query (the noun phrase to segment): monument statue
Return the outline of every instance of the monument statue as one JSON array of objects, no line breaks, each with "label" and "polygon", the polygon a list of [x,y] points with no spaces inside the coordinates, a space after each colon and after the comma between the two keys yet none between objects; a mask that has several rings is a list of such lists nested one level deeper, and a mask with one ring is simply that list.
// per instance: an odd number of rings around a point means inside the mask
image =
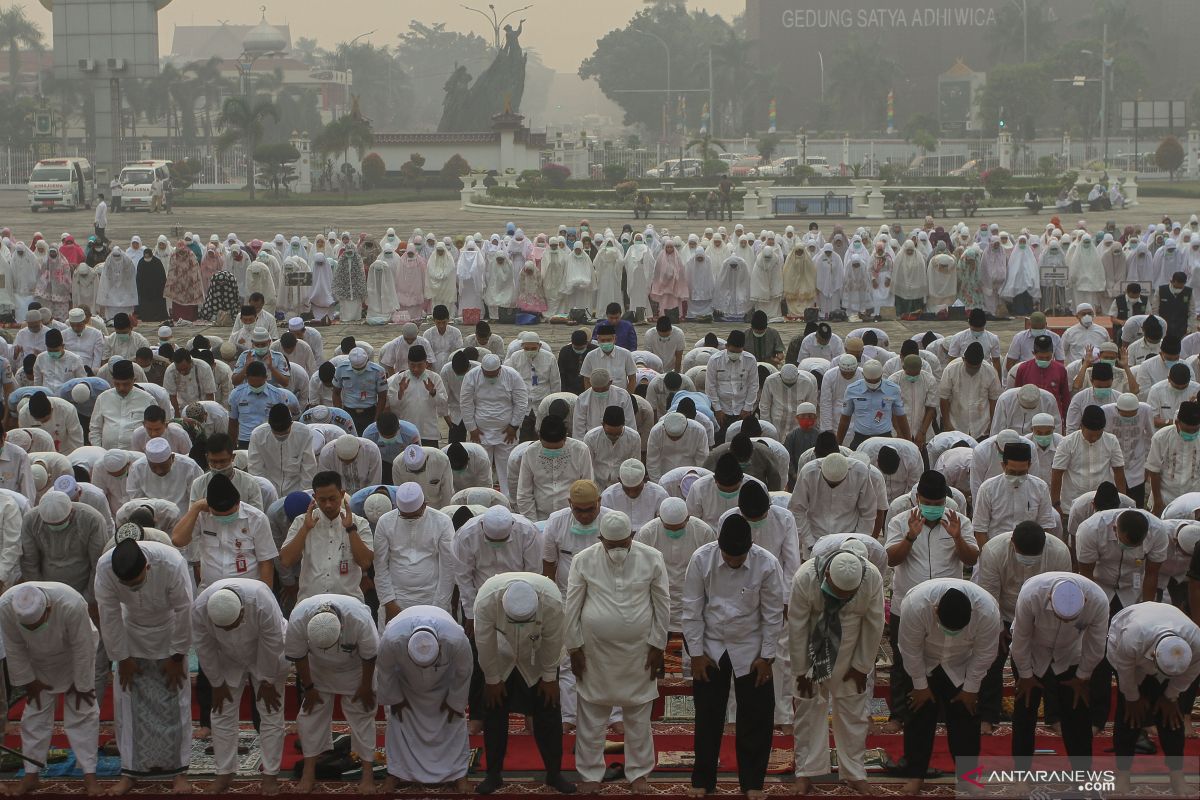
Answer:
[{"label": "monument statue", "polygon": [[493,115],[518,112],[525,85],[526,57],[519,42],[525,20],[521,20],[516,30],[510,25],[504,25],[505,42],[490,65],[471,84],[471,77],[464,66],[458,66],[443,87],[446,93],[443,104],[443,114],[438,127],[438,132],[479,132],[491,130]]}]

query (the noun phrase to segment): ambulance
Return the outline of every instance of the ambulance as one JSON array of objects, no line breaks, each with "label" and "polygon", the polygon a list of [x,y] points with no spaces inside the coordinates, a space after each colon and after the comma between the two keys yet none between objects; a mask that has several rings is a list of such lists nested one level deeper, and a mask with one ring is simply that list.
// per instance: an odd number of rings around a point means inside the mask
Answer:
[{"label": "ambulance", "polygon": [[122,169],[119,178],[121,185],[121,210],[143,209],[149,211],[164,209],[168,206],[170,191],[170,180],[169,161],[161,160],[144,160],[129,163]]},{"label": "ambulance", "polygon": [[74,210],[82,208],[91,209],[95,199],[95,178],[93,168],[87,159],[80,158],[54,158],[39,161],[33,169],[27,184],[27,200],[31,211],[35,212],[41,209],[52,210],[56,208],[64,208]]}]

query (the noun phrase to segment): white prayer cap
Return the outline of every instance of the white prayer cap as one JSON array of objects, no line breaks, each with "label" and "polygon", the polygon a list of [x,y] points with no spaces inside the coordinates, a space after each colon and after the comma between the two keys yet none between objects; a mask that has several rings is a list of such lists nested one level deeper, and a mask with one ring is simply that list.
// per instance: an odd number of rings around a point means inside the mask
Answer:
[{"label": "white prayer cap", "polygon": [[101,460],[101,464],[104,470],[111,473],[118,472],[126,467],[128,463],[128,458],[125,451],[121,450],[108,450]]},{"label": "white prayer cap", "polygon": [[1031,427],[1050,426],[1054,426],[1054,419],[1052,415],[1048,413],[1043,412],[1033,416],[1031,420]]},{"label": "white prayer cap", "polygon": [[483,515],[481,524],[485,537],[492,541],[503,541],[509,537],[513,522],[513,514],[503,506],[497,505],[489,508]]},{"label": "white prayer cap", "polygon": [[487,353],[482,359],[480,363],[482,369],[489,372],[497,370],[501,367],[501,361],[499,356],[494,353]]},{"label": "white prayer cap", "polygon": [[509,620],[516,622],[526,622],[533,618],[539,608],[539,600],[537,592],[531,584],[524,580],[513,580],[505,589],[502,599],[504,611]]},{"label": "white prayer cap", "polygon": [[[839,547],[844,550],[859,556],[865,559],[868,557],[868,551],[866,546],[863,541],[857,538],[846,538]],[[790,493],[788,497],[790,500]]]},{"label": "white prayer cap", "polygon": [[844,455],[839,452],[833,452],[821,459],[821,474],[827,481],[838,482],[844,479],[848,474],[850,465],[848,459]]},{"label": "white prayer cap", "polygon": [[78,404],[87,402],[91,397],[91,389],[86,383],[81,382],[74,385],[71,390],[70,394],[73,401]]},{"label": "white prayer cap", "polygon": [[68,496],[61,491],[51,490],[45,494],[37,506],[41,519],[48,524],[58,524],[64,522],[70,515],[72,507],[72,502]]},{"label": "white prayer cap", "polygon": [[646,470],[642,462],[633,458],[625,460],[620,466],[619,471],[619,478],[622,485],[631,488],[641,485],[646,476]]},{"label": "white prayer cap", "polygon": [[1116,405],[1119,410],[1124,411],[1136,411],[1139,407],[1139,401],[1137,395],[1129,392],[1123,392],[1118,398]]},{"label": "white prayer cap", "polygon": [[519,338],[522,344],[529,343],[540,343],[540,337],[536,332],[530,331],[524,331],[520,333]]},{"label": "white prayer cap", "polygon": [[675,497],[668,497],[660,503],[658,514],[663,523],[670,525],[679,525],[684,523],[688,518],[689,514],[687,508],[686,503],[683,499]]},{"label": "white prayer cap", "polygon": [[81,308],[71,308],[68,314],[68,322],[73,323],[80,323],[85,321],[86,316]]},{"label": "white prayer cap", "polygon": [[788,363],[782,366],[779,371],[781,375],[782,380],[786,382],[794,382],[797,378],[799,370],[798,366],[796,364]]},{"label": "white prayer cap", "polygon": [[252,330],[251,337],[251,341],[255,343],[270,342],[270,336],[267,330],[262,327],[256,327]]},{"label": "white prayer cap", "polygon": [[149,440],[145,446],[145,454],[148,462],[154,464],[159,464],[167,462],[173,454],[170,445],[164,437],[156,437]]},{"label": "white prayer cap", "polygon": [[40,309],[28,309],[25,314],[24,318],[26,322],[33,321],[40,321],[41,317]]},{"label": "white prayer cap", "polygon": [[348,355],[351,366],[357,368],[362,368],[368,363],[368,356],[364,348],[358,347],[353,347]]},{"label": "white prayer cap", "polygon": [[1085,605],[1085,595],[1077,583],[1071,580],[1064,579],[1058,581],[1052,586],[1050,598],[1052,610],[1056,616],[1063,620],[1072,620],[1079,616]]},{"label": "white prayer cap", "polygon": [[1004,429],[996,436],[996,443],[1001,451],[1009,444],[1017,443],[1021,441],[1020,435],[1011,429]]},{"label": "white prayer cap", "polygon": [[381,517],[393,509],[393,505],[388,496],[384,494],[376,493],[367,497],[363,504],[363,514],[371,524],[376,524]]},{"label": "white prayer cap", "polygon": [[410,444],[403,452],[402,457],[405,467],[411,470],[419,470],[423,468],[427,460],[427,454],[422,446],[418,444]]},{"label": "white prayer cap", "polygon": [[32,447],[32,436],[28,431],[18,428],[8,432],[7,437],[8,442],[24,450],[28,453]]},{"label": "white prayer cap", "polygon": [[1178,635],[1172,634],[1162,638],[1154,648],[1154,658],[1159,670],[1165,675],[1172,677],[1180,675],[1189,667],[1192,657],[1192,651],[1190,645]]},{"label": "white prayer cap", "polygon": [[407,645],[407,651],[410,658],[417,667],[428,667],[433,665],[437,660],[440,653],[440,644],[434,632],[428,628],[419,628],[410,635]]},{"label": "white prayer cap", "polygon": [[1075,314],[1077,315],[1085,311],[1089,312],[1093,312],[1094,310],[1092,305],[1088,303],[1081,303],[1076,306]]},{"label": "white prayer cap", "polygon": [[347,462],[356,458],[361,450],[361,443],[358,437],[352,434],[347,433],[339,437],[335,442],[335,454],[339,460]]},{"label": "white prayer cap", "polygon": [[[173,337],[173,330],[168,326],[163,325],[158,330],[158,335],[160,339],[169,339]],[[255,329],[256,333],[258,329]]]},{"label": "white prayer cap", "polygon": [[71,475],[61,475],[53,482],[53,489],[64,494],[73,499],[79,490],[78,484],[75,478]]},{"label": "white prayer cap", "polygon": [[1177,535],[1177,541],[1181,550],[1190,555],[1194,553],[1197,543],[1200,542],[1200,524],[1190,524],[1178,530]]},{"label": "white prayer cap", "polygon": [[830,253],[834,252],[833,244],[827,242],[822,249],[824,253]]},{"label": "white prayer cap", "polygon": [[834,587],[843,591],[856,590],[862,582],[864,575],[863,562],[856,556],[849,553],[837,553],[831,559],[828,566],[828,577]]},{"label": "white prayer cap", "polygon": [[12,590],[12,607],[20,624],[31,625],[40,621],[45,613],[48,603],[44,590],[29,583],[19,585]]},{"label": "white prayer cap", "polygon": [[404,513],[413,513],[419,510],[425,502],[424,492],[421,485],[414,481],[409,481],[400,485],[397,490],[396,501],[397,508]]},{"label": "white prayer cap", "polygon": [[669,436],[680,436],[686,431],[688,419],[682,413],[678,412],[670,412],[664,416],[662,422],[664,430]]},{"label": "white prayer cap", "polygon": [[858,362],[854,355],[847,353],[845,353],[838,357],[838,367],[841,369],[848,370],[857,368]]},{"label": "white prayer cap", "polygon": [[631,534],[631,525],[629,517],[622,512],[614,511],[602,518],[599,526],[601,538],[610,541],[617,541],[628,539]]},{"label": "white prayer cap", "polygon": [[298,317],[293,317],[288,320],[288,329],[294,332],[298,332],[304,328],[304,322],[302,318]]},{"label": "white prayer cap", "polygon": [[817,410],[815,406],[812,402],[805,401],[797,405],[796,412],[797,415],[806,414],[816,414]]},{"label": "white prayer cap", "polygon": [[33,477],[36,489],[40,491],[46,487],[48,483],[48,472],[44,465],[40,463],[34,463],[31,468],[31,473]]},{"label": "white prayer cap", "polygon": [[340,638],[341,630],[341,622],[337,615],[329,611],[321,611],[310,618],[307,627],[307,632],[310,646],[323,650],[327,649],[335,645]]},{"label": "white prayer cap", "polygon": [[863,376],[866,381],[876,381],[881,379],[882,375],[882,366],[877,360],[871,359],[866,362],[863,366]]},{"label": "white prayer cap", "polygon": [[208,600],[206,606],[210,622],[219,627],[227,627],[236,622],[242,611],[242,602],[239,596],[233,591],[229,589],[221,589],[211,594]]},{"label": "white prayer cap", "polygon": [[612,380],[610,372],[604,368],[598,368],[593,370],[589,378],[593,388],[600,389],[605,389],[611,384]]},{"label": "white prayer cap", "polygon": [[1018,389],[1018,401],[1021,407],[1028,409],[1038,406],[1040,402],[1040,388],[1034,384],[1026,384]]}]

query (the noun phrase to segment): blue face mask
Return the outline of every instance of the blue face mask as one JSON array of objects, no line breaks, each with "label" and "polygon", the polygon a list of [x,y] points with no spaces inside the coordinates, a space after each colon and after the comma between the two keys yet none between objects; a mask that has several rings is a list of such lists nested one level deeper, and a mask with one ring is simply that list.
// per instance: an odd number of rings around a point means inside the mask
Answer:
[{"label": "blue face mask", "polygon": [[230,513],[222,515],[218,514],[213,514],[214,519],[223,524],[230,524],[236,521],[239,515],[239,510],[235,510]]},{"label": "blue face mask", "polygon": [[920,512],[924,519],[931,522],[936,522],[941,520],[945,512],[945,505],[936,505],[918,504]]},{"label": "blue face mask", "polygon": [[543,457],[554,459],[564,456],[567,452],[565,447],[556,449],[552,449],[543,447],[541,449]]},{"label": "blue face mask", "polygon": [[1112,392],[1112,388],[1093,388],[1093,395],[1096,400],[1102,403],[1108,402],[1111,398]]},{"label": "blue face mask", "polygon": [[1037,359],[1035,362],[1037,367],[1044,369],[1048,368],[1051,364],[1051,360],[1045,360]]},{"label": "blue face mask", "polygon": [[1179,434],[1182,439],[1186,442],[1191,442],[1196,440],[1200,435],[1200,431],[1194,432],[1190,432],[1179,430]]},{"label": "blue face mask", "polygon": [[842,600],[845,599],[837,595],[827,581],[822,581],[820,588],[823,594],[835,600]]},{"label": "blue face mask", "polygon": [[593,522],[585,525],[574,521],[570,527],[570,531],[573,535],[586,536],[594,536],[598,534],[598,521],[594,520]]}]

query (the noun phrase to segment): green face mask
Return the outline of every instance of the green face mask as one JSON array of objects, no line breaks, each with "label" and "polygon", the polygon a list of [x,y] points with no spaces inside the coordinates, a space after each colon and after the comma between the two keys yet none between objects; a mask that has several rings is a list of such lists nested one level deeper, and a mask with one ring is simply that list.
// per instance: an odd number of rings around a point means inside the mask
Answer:
[{"label": "green face mask", "polygon": [[570,526],[570,531],[573,535],[584,536],[595,536],[598,532],[598,521],[594,521],[586,525],[576,522]]},{"label": "green face mask", "polygon": [[503,547],[508,544],[508,539],[502,540],[497,541],[488,539],[487,541],[488,545],[495,549]]},{"label": "green face mask", "polygon": [[670,539],[680,539],[686,532],[686,526],[677,530],[672,530],[664,527],[663,531]]},{"label": "green face mask", "polygon": [[1035,362],[1037,367],[1044,369],[1048,368],[1051,364],[1051,360],[1045,360],[1037,359]]},{"label": "green face mask", "polygon": [[615,347],[615,343],[601,343],[599,346],[603,353],[611,353]]},{"label": "green face mask", "polygon": [[584,355],[587,351],[587,347],[578,347],[572,346],[572,351],[578,355]]},{"label": "green face mask", "polygon": [[918,504],[920,512],[924,519],[931,522],[936,522],[941,520],[945,512],[945,505],[934,505]]},{"label": "green face mask", "polygon": [[905,374],[905,381],[911,383],[915,383],[919,379],[920,375],[911,375]]},{"label": "green face mask", "polygon": [[123,343],[129,341],[130,337],[130,333],[122,333],[118,332],[116,335],[116,340]]},{"label": "green face mask", "polygon": [[565,447],[554,449],[542,447],[541,449],[543,457],[554,459],[564,456],[566,453]]},{"label": "green face mask", "polygon": [[740,489],[728,492],[720,490],[718,490],[719,496],[724,499],[734,499],[738,497],[740,493]]},{"label": "green face mask", "polygon": [[757,338],[761,338],[765,336],[765,330],[761,332],[754,330],[752,330],[753,335]]},{"label": "green face mask", "polygon": [[239,511],[235,510],[232,512],[224,515],[214,514],[213,516],[215,520],[222,524],[230,524],[236,521],[239,515]]},{"label": "green face mask", "polygon": [[608,390],[606,389],[602,391],[597,390],[593,389],[593,393],[597,398],[603,399],[607,398],[608,394]]},{"label": "green face mask", "polygon": [[1033,434],[1032,437],[1036,444],[1045,447],[1051,445],[1053,441],[1053,434],[1047,434],[1043,435]]},{"label": "green face mask", "polygon": [[1112,388],[1093,388],[1093,395],[1096,400],[1101,403],[1107,403],[1111,398],[1112,392]]},{"label": "green face mask", "polygon": [[52,531],[59,532],[66,530],[70,526],[70,521],[69,519],[63,522],[55,524],[47,523],[47,527]]},{"label": "green face mask", "polygon": [[1200,435],[1200,431],[1196,432],[1187,432],[1180,429],[1179,434],[1185,442],[1191,442],[1196,440]]},{"label": "green face mask", "polygon": [[962,633],[962,630],[952,630],[939,623],[939,626],[945,636],[952,638],[956,637]]},{"label": "green face mask", "polygon": [[257,394],[261,394],[265,391],[266,385],[265,383],[259,386],[250,386],[250,392]]}]

